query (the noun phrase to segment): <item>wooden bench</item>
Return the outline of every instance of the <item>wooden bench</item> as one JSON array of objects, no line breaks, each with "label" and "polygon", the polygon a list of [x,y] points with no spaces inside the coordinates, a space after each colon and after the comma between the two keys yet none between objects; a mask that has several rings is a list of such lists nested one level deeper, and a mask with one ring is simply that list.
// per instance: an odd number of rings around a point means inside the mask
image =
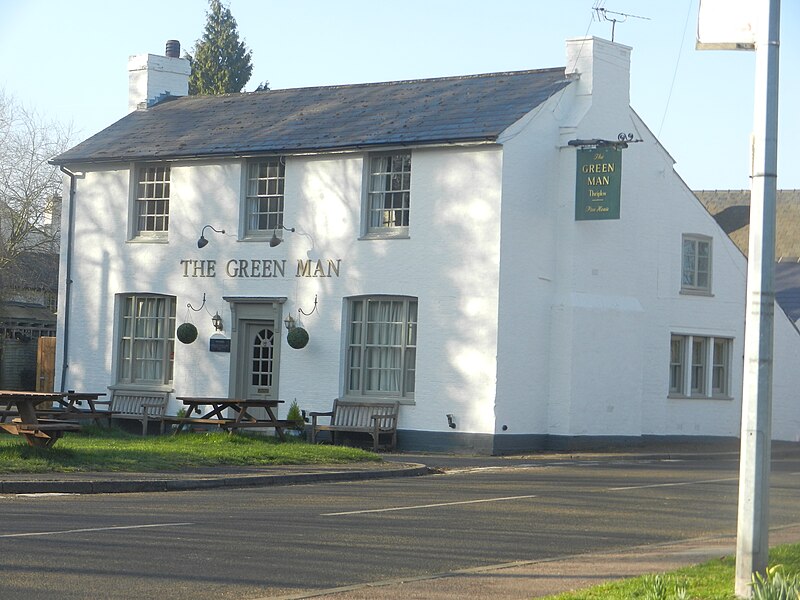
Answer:
[{"label": "wooden bench", "polygon": [[[334,444],[336,432],[353,432],[366,433],[372,436],[374,451],[379,450],[381,435],[390,436],[390,442],[383,447],[392,450],[396,448],[397,427],[399,408],[399,402],[383,403],[374,403],[334,399],[333,408],[328,412],[311,412],[312,424],[312,443],[316,443],[316,434],[320,431],[329,431],[331,435],[331,440]],[[319,417],[330,417],[329,425],[318,423]]]},{"label": "wooden bench", "polygon": [[160,425],[160,432],[164,433],[164,420],[169,396],[169,392],[151,391],[113,390],[110,401],[101,402],[110,404],[110,410],[114,419],[139,420],[142,424],[142,435],[146,435],[149,421],[158,421]]}]

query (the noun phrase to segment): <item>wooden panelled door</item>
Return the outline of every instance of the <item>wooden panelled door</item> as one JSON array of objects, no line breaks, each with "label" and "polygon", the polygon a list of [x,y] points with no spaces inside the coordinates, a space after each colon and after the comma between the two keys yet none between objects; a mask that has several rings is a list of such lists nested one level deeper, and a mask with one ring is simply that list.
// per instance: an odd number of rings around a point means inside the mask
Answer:
[{"label": "wooden panelled door", "polygon": [[50,392],[54,391],[55,368],[56,342],[56,337],[40,337],[38,340],[36,378],[36,392]]}]

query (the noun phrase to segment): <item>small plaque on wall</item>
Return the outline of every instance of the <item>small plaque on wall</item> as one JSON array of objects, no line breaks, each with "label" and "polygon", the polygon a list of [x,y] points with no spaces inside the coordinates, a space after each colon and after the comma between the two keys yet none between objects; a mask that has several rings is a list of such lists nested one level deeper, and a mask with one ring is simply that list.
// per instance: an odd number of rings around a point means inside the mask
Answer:
[{"label": "small plaque on wall", "polygon": [[224,338],[210,338],[209,343],[209,348],[210,352],[219,352],[230,353],[231,340]]}]

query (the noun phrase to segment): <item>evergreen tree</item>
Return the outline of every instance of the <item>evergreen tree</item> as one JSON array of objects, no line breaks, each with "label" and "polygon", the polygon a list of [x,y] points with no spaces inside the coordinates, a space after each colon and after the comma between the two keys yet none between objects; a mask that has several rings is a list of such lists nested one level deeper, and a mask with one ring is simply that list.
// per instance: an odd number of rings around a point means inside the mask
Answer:
[{"label": "evergreen tree", "polygon": [[196,43],[192,53],[184,56],[189,59],[191,66],[191,73],[189,81],[189,95],[214,95],[240,92],[248,82],[252,73],[251,52],[239,39],[237,24],[228,7],[223,6],[221,0],[210,0],[204,34]]}]

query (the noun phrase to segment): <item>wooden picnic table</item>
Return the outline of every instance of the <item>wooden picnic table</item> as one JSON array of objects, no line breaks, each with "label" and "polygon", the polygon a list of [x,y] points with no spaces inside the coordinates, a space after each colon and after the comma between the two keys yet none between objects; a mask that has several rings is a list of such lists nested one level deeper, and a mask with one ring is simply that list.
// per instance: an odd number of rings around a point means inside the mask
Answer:
[{"label": "wooden picnic table", "polygon": [[[54,400],[54,405],[49,409],[43,411],[37,410],[40,415],[48,417],[82,419],[90,418],[94,419],[97,425],[101,425],[101,419],[107,419],[110,427],[112,417],[114,413],[108,409],[99,409],[98,406],[109,405],[111,401],[99,400],[100,397],[107,395],[104,393],[97,393],[77,392],[70,390]],[[81,407],[85,402],[88,410]]]},{"label": "wooden picnic table", "polygon": [[[37,414],[36,407],[45,402],[60,402],[67,393],[55,392],[38,392],[7,390],[0,390],[0,403],[5,402],[6,410],[2,411],[3,420],[0,424],[0,428],[14,435],[22,435],[30,446],[45,447],[50,447],[67,431],[76,431],[80,429],[79,423],[62,419],[50,419],[41,417]],[[11,406],[16,406],[16,414],[11,411]],[[6,421],[6,417],[12,417],[10,422]]]},{"label": "wooden picnic table", "polygon": [[[185,425],[198,424],[205,424],[216,425],[231,432],[243,428],[274,428],[281,441],[285,441],[284,428],[289,424],[277,418],[273,410],[284,401],[280,400],[244,399],[206,397],[187,397],[179,396],[175,398],[186,406],[186,417],[169,417],[168,420],[177,424],[175,433],[179,432]],[[266,418],[259,418],[250,414],[252,409],[264,409],[266,413]],[[236,417],[225,416],[222,412],[229,409],[233,411]],[[203,413],[202,407],[212,407]],[[192,417],[193,412],[201,415],[198,417]]]}]

